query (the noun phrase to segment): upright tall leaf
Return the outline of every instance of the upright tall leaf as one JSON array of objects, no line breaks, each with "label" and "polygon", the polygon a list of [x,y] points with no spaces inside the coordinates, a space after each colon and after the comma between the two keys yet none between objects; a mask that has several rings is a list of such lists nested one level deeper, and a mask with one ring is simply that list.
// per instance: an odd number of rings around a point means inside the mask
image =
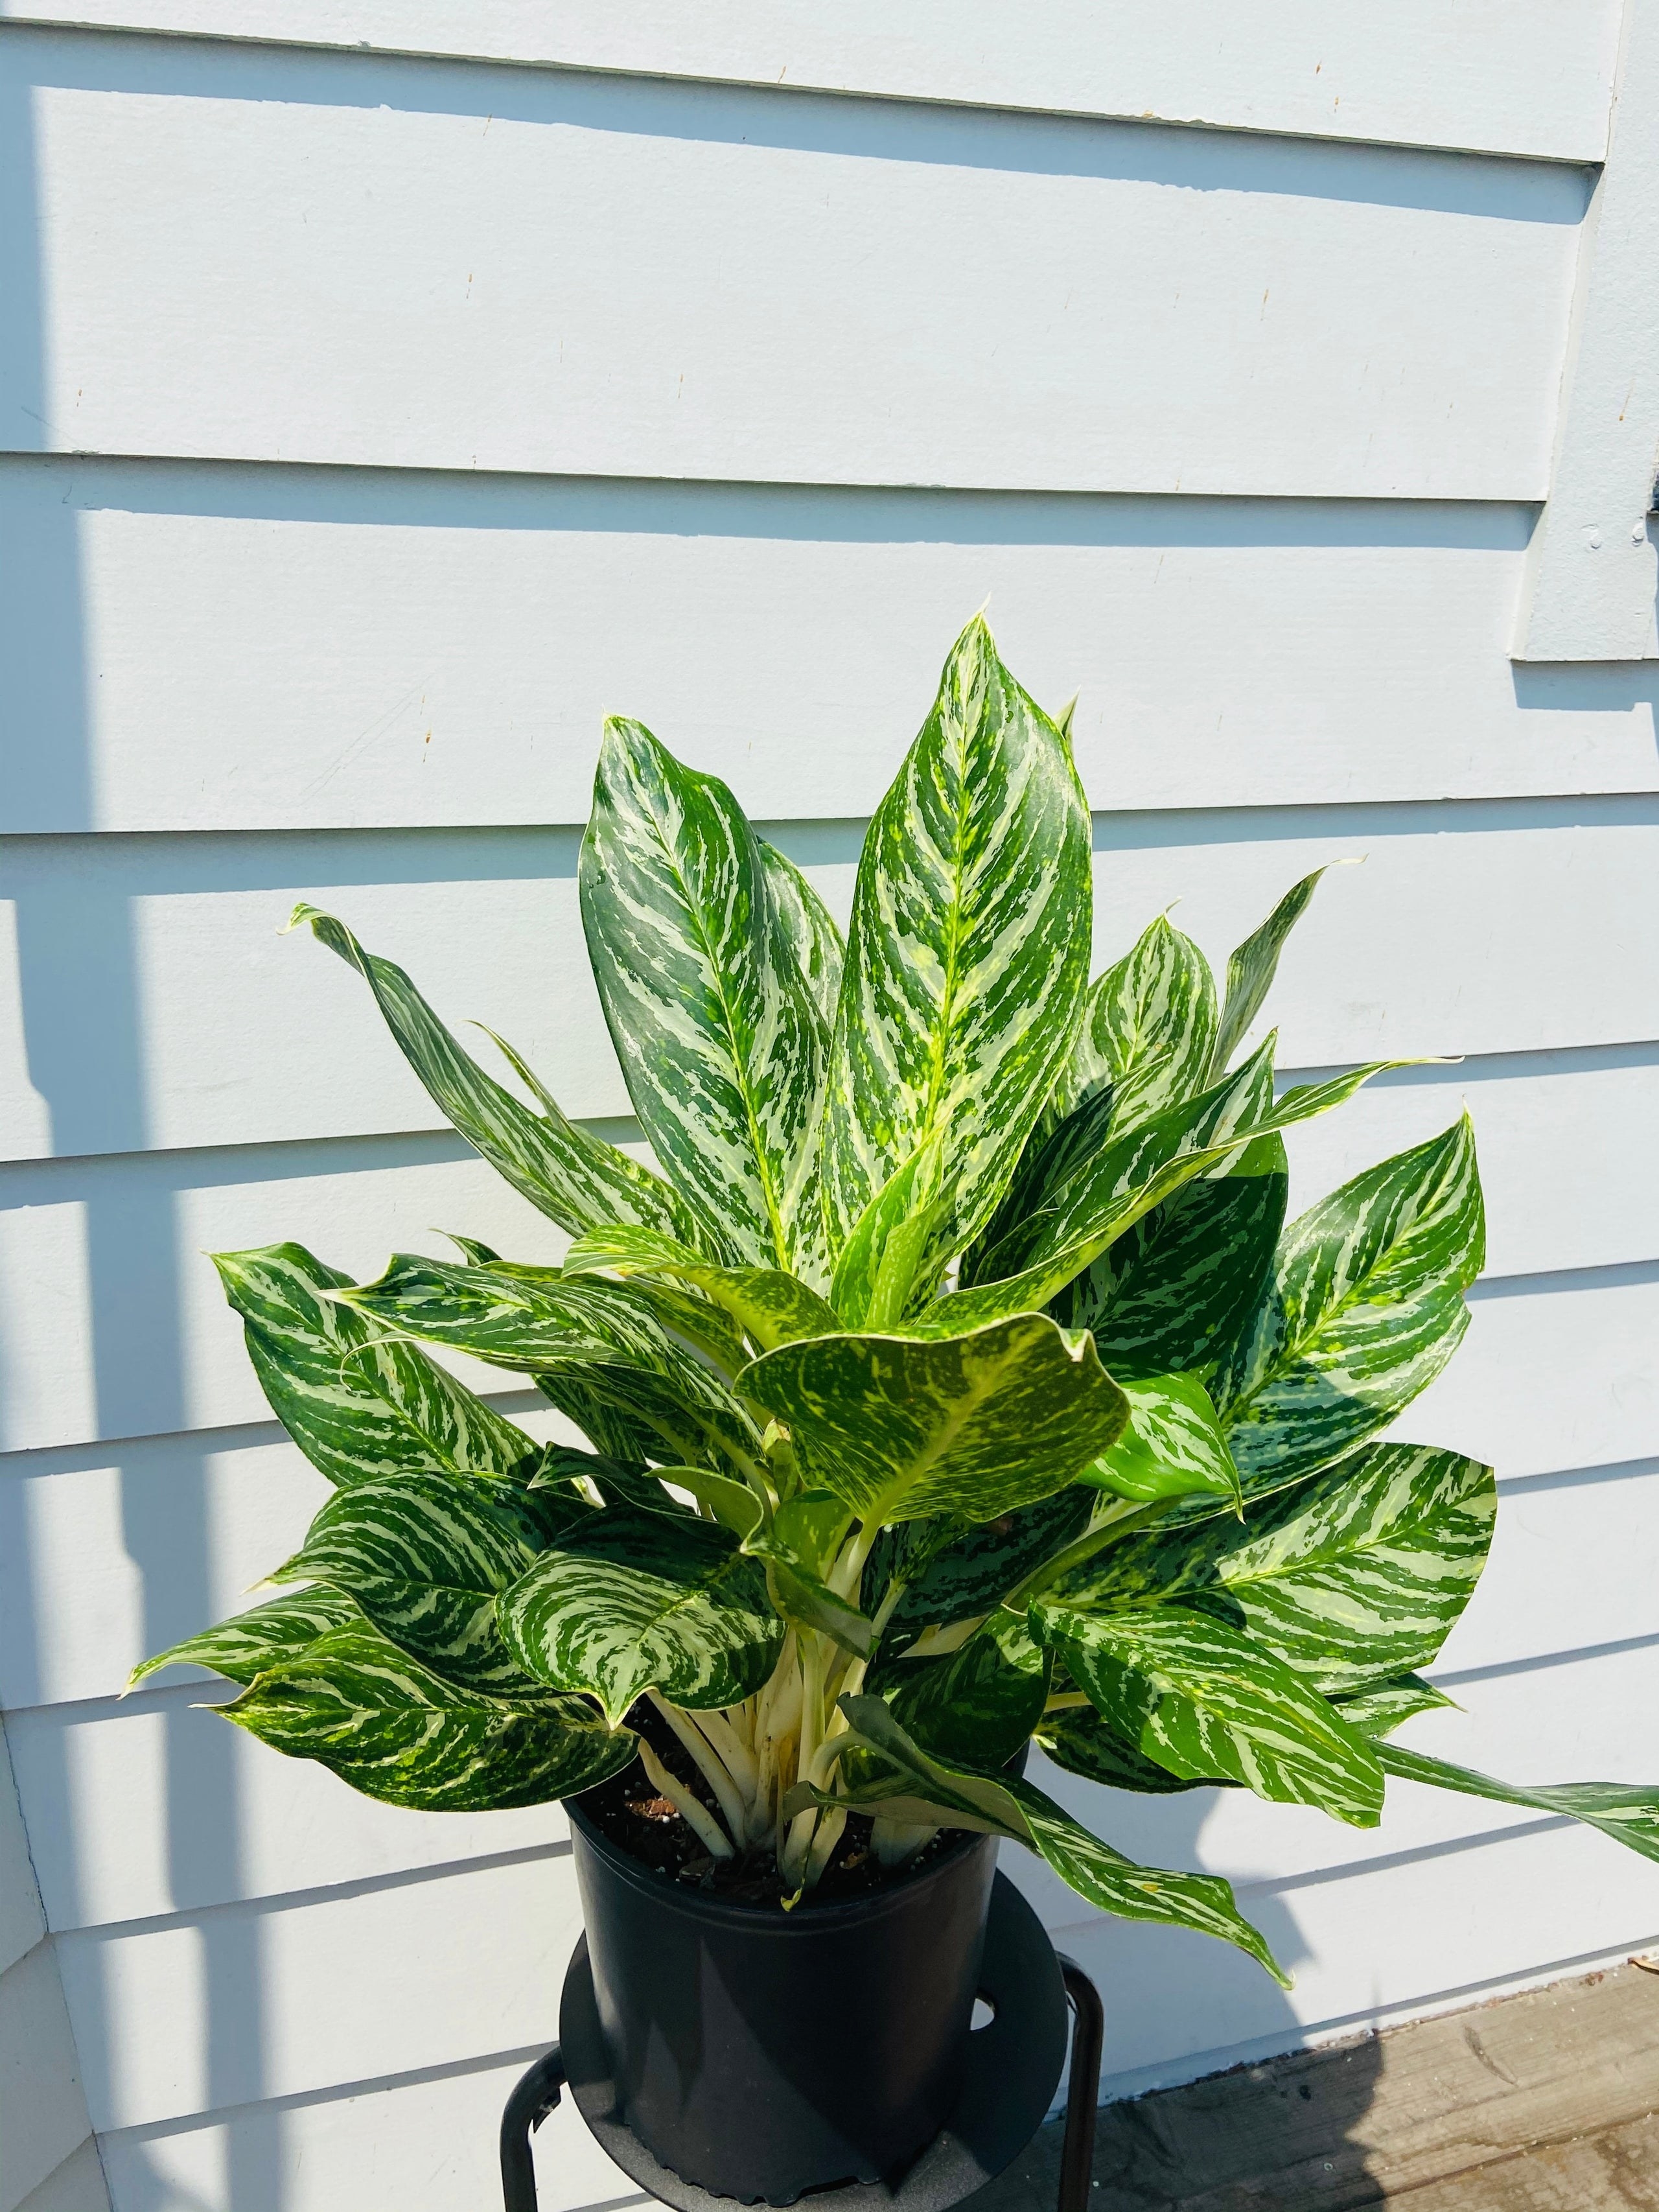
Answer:
[{"label": "upright tall leaf", "polygon": [[1224,1071],[1265,1000],[1273,982],[1284,943],[1310,900],[1324,870],[1320,868],[1301,880],[1286,893],[1264,922],[1231,953],[1229,959],[1224,1003],[1215,1038],[1212,1067],[1216,1075]]},{"label": "upright tall leaf", "polygon": [[343,1486],[400,1473],[441,1469],[458,1474],[530,1477],[540,1454],[532,1439],[420,1352],[331,1294],[349,1285],[349,1278],[321,1262],[299,1244],[213,1255],[228,1301],[243,1319],[249,1356],[273,1410],[300,1448],[331,1481]]},{"label": "upright tall leaf", "polygon": [[1492,1469],[1451,1450],[1391,1443],[1366,1446],[1331,1467],[1258,1503],[1243,1524],[1224,1516],[1198,1526],[1184,1522],[1128,1537],[1065,1577],[1051,1593],[1056,1600],[1117,1607],[1189,1607],[1244,1630],[1327,1692],[1386,1682],[1432,1660],[1475,1588],[1489,1546],[1498,1502]]},{"label": "upright tall leaf", "polygon": [[1069,1339],[1048,1317],[1032,1315],[1000,1322],[964,1337],[937,1340],[844,1334],[787,1345],[754,1362],[738,1379],[742,1394],[788,1426],[802,1472],[867,1520],[899,1522],[945,1512],[988,1522],[1062,1489],[1115,1440],[1127,1419],[1124,1395],[1102,1370],[1088,1339]]},{"label": "upright tall leaf", "polygon": [[1002,666],[983,621],[975,618],[951,650],[933,709],[869,828],[858,871],[825,1123],[824,1188],[832,1254],[838,1250],[876,1190],[937,1131],[948,1133],[956,1244],[965,1243],[988,1216],[1073,1046],[1086,980],[1091,904],[1090,826],[1085,801],[1060,732]]},{"label": "upright tall leaf", "polygon": [[1084,1097],[1109,1080],[1114,1091],[1113,1122],[1120,1133],[1204,1089],[1208,1082],[1217,1029],[1216,992],[1209,965],[1198,946],[1159,915],[1149,927],[1132,951],[1097,980],[1089,993],[1082,1038],[1073,1062],[1075,1096]]},{"label": "upright tall leaf", "polygon": [[1261,1494],[1330,1462],[1385,1425],[1444,1367],[1468,1324],[1463,1295],[1485,1264],[1485,1221],[1472,1130],[1467,1115],[1454,1127],[1359,1176],[1300,1218],[1284,1236],[1267,1296],[1218,1367],[1212,1387],[1247,1494]]},{"label": "upright tall leaf", "polygon": [[830,1037],[823,1006],[824,945],[819,941],[817,977],[802,963],[803,935],[822,940],[822,922],[775,857],[772,862],[725,784],[680,766],[641,724],[614,719],[606,725],[580,870],[582,915],[595,979],[635,1108],[663,1166],[712,1231],[736,1242],[738,1259],[823,1278],[817,1144]]},{"label": "upright tall leaf", "polygon": [[534,1114],[477,1066],[434,1015],[401,967],[366,951],[354,934],[335,918],[302,902],[293,910],[289,928],[309,923],[315,936],[365,976],[396,1041],[423,1086],[462,1137],[533,1205],[573,1234],[602,1221],[633,1221],[696,1243],[703,1232],[674,1190],[623,1152],[569,1122],[539,1084],[534,1086],[545,1110]]},{"label": "upright tall leaf", "polygon": [[788,963],[803,975],[827,1024],[833,1024],[844,963],[844,944],[834,919],[799,869],[774,846],[761,839],[759,848],[777,921],[789,948]]}]

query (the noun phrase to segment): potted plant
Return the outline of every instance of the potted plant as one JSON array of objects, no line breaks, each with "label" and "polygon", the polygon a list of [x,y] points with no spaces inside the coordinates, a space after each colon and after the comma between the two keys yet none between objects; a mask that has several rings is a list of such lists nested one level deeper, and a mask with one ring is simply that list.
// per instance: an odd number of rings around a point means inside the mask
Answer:
[{"label": "potted plant", "polygon": [[[1133,1864],[1023,1773],[1026,1749],[1118,1790],[1233,1786],[1373,1826],[1389,1773],[1581,1818],[1659,1857],[1659,1794],[1606,1784],[1519,1790],[1391,1743],[1401,1721],[1449,1700],[1421,1678],[1481,1571],[1497,1502],[1490,1468],[1436,1446],[1376,1439],[1458,1346],[1484,1250],[1483,1208],[1468,1120],[1357,1177],[1285,1228],[1285,1128],[1340,1103],[1376,1070],[1276,1091],[1272,1037],[1240,1057],[1312,875],[1232,955],[1219,993],[1200,951],[1164,918],[1091,982],[1091,822],[1067,735],[1012,679],[978,619],[951,651],[934,707],[865,838],[847,943],[801,874],[753,830],[724,784],[682,766],[637,723],[607,725],[580,866],[583,925],[602,1003],[654,1167],[574,1125],[508,1044],[509,1090],[465,1054],[399,969],[314,908],[294,916],[363,974],[409,1062],[458,1131],[573,1241],[562,1267],[523,1265],[463,1237],[453,1261],[403,1255],[358,1285],[295,1244],[217,1260],[272,1409],[337,1491],[273,1581],[295,1589],[145,1663],[196,1661],[244,1685],[226,1717],[392,1804],[469,1810],[569,1799],[596,1992],[630,2122],[661,2163],[709,2190],[787,2203],[805,2187],[893,2171],[939,2126],[967,2033],[996,1838],[1030,1847],[1096,1907],[1224,1937],[1279,1971],[1221,1879]],[[529,1376],[592,1447],[541,1446],[453,1378],[422,1342]]]}]

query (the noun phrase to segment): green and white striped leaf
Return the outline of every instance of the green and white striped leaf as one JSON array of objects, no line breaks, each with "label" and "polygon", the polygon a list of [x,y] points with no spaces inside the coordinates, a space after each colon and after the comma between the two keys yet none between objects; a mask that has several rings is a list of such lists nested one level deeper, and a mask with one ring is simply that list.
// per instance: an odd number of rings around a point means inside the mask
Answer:
[{"label": "green and white striped leaf", "polygon": [[1492,1468],[1450,1450],[1388,1443],[1366,1447],[1310,1478],[1255,1504],[1245,1523],[1217,1518],[1198,1527],[1174,1526],[1127,1538],[1063,1579],[1050,1594],[1059,1601],[1118,1607],[1153,1607],[1172,1603],[1205,1612],[1246,1632],[1326,1692],[1353,1690],[1387,1680],[1432,1661],[1473,1593],[1488,1553],[1498,1498]]},{"label": "green and white striped leaf", "polygon": [[1239,1496],[1239,1480],[1208,1394],[1196,1375],[1170,1374],[1141,1379],[1126,1378],[1119,1382],[1128,1404],[1129,1419],[1116,1441],[1079,1480],[1119,1497],[1146,1503],[1190,1493],[1206,1493],[1236,1500]]},{"label": "green and white striped leaf", "polygon": [[520,1665],[554,1689],[595,1696],[613,1723],[620,1723],[636,1698],[651,1686],[685,1710],[714,1709],[740,1702],[762,1686],[777,1660],[784,1625],[769,1604],[761,1563],[744,1556],[729,1533],[707,1522],[669,1524],[659,1516],[605,1514],[579,1537],[544,1553],[506,1594],[500,1605],[501,1633]]},{"label": "green and white striped leaf", "polygon": [[1031,1847],[1085,1900],[1117,1917],[1183,1928],[1233,1942],[1283,1982],[1287,1982],[1261,1934],[1240,1916],[1225,1880],[1138,1865],[1103,1844],[1034,1785],[1006,1775],[993,1779],[933,1758],[911,1740],[882,1700],[871,1697],[847,1697],[840,1702],[852,1725],[854,1744],[869,1747],[850,1765],[871,1772],[877,1786],[861,1799],[855,1789],[845,1799],[823,1799],[880,1811],[893,1820],[918,1819],[1009,1836]]},{"label": "green and white striped leaf", "polygon": [[1377,1745],[1378,1758],[1389,1775],[1497,1802],[1570,1817],[1594,1827],[1646,1857],[1659,1861],[1659,1785],[1595,1783],[1525,1786],[1514,1785],[1390,1742]]},{"label": "green and white striped leaf", "polygon": [[1248,1496],[1260,1495],[1332,1461],[1387,1425],[1442,1370],[1468,1324],[1463,1294],[1485,1264],[1485,1219],[1472,1130],[1467,1115],[1452,1129],[1358,1176],[1302,1216],[1284,1235],[1267,1291],[1254,1318],[1218,1365],[1211,1386]]},{"label": "green and white striped leaf", "polygon": [[1334,1698],[1332,1701],[1346,1722],[1374,1740],[1387,1735],[1408,1720],[1431,1710],[1455,1709],[1455,1701],[1425,1679],[1413,1673]]},{"label": "green and white striped leaf", "polygon": [[495,1600],[533,1564],[545,1538],[535,1499],[508,1485],[418,1474],[357,1485],[331,1498],[313,1520],[303,1547],[271,1575],[272,1582],[321,1582],[348,1595],[381,1633],[445,1678],[471,1690],[509,1692],[528,1686],[496,1632]]},{"label": "green and white striped leaf", "polygon": [[1177,1777],[1147,1758],[1115,1733],[1092,1705],[1071,1705],[1044,1715],[1034,1729],[1035,1740],[1046,1756],[1065,1770],[1105,1786],[1141,1794],[1170,1795],[1208,1786],[1238,1787],[1228,1779]]},{"label": "green and white striped leaf", "polygon": [[209,1668],[241,1684],[250,1684],[261,1671],[291,1660],[322,1636],[361,1617],[356,1605],[344,1594],[325,1587],[289,1592],[184,1640],[144,1661],[132,1670],[126,1686],[131,1689],[169,1665],[190,1664]]},{"label": "green and white striped leaf", "polygon": [[976,1522],[993,1520],[1065,1487],[1115,1441],[1127,1418],[1123,1395],[1103,1370],[1088,1338],[1070,1339],[1044,1316],[1018,1316],[963,1337],[936,1340],[842,1334],[784,1346],[757,1359],[738,1380],[742,1394],[789,1428],[798,1462],[810,1484],[832,1492],[866,1520],[897,1521],[952,1511]]},{"label": "green and white striped leaf", "polygon": [[1207,962],[1197,945],[1159,915],[1129,953],[1097,980],[1089,994],[1082,1036],[1072,1063],[1073,1097],[1083,1099],[1109,1081],[1113,1090],[1113,1120],[1120,1134],[1200,1091],[1208,1085],[1218,1022],[1215,985]]},{"label": "green and white striped leaf", "polygon": [[798,867],[769,842],[758,840],[759,849],[778,927],[782,933],[785,964],[802,975],[827,1024],[833,1025],[844,962],[844,945],[839,930],[829,911]]},{"label": "green and white striped leaf", "polygon": [[286,1754],[319,1760],[360,1792],[397,1806],[431,1811],[487,1811],[549,1802],[595,1786],[630,1763],[636,1741],[628,1731],[609,1732],[586,1702],[543,1692],[508,1704],[446,1682],[361,1621],[334,1631],[260,1674],[238,1699],[220,1710],[228,1718]]},{"label": "green and white striped leaf", "polygon": [[577,1367],[579,1383],[653,1428],[667,1448],[655,1455],[694,1461],[708,1442],[745,1454],[758,1448],[758,1435],[734,1398],[711,1370],[669,1334],[640,1288],[594,1277],[568,1279],[551,1270],[465,1267],[398,1254],[377,1282],[337,1293],[348,1304],[384,1323],[511,1370],[530,1372],[546,1390],[548,1376],[560,1367]]},{"label": "green and white striped leaf", "polygon": [[1190,1181],[1135,1224],[1057,1299],[1052,1310],[1063,1325],[1091,1329],[1103,1364],[1116,1376],[1190,1370],[1204,1365],[1230,1343],[1261,1301],[1284,1222],[1288,1179],[1282,1139],[1274,1134],[1253,1144],[1231,1173]]},{"label": "green and white striped leaf", "polygon": [[1054,726],[1002,666],[983,619],[975,618],[951,651],[933,710],[870,825],[859,866],[824,1125],[824,1190],[832,1257],[887,1178],[937,1133],[945,1135],[953,1226],[939,1231],[940,1249],[965,1245],[988,1216],[1073,1046],[1087,977],[1092,892],[1089,813],[1066,746]]},{"label": "green and white striped leaf", "polygon": [[455,1474],[527,1477],[540,1455],[538,1445],[412,1346],[391,1340],[378,1324],[333,1297],[349,1280],[297,1244],[213,1255],[228,1302],[242,1318],[249,1355],[272,1409],[308,1460],[340,1487],[403,1472],[439,1468]]},{"label": "green and white striped leaf", "polygon": [[[626,1370],[598,1367],[584,1370],[577,1368],[552,1368],[532,1376],[538,1391],[586,1437],[599,1455],[624,1462],[643,1462],[652,1459],[682,1458],[703,1450],[703,1440],[688,1418],[672,1425],[684,1429],[688,1440],[684,1448],[671,1444],[637,1401],[653,1392],[653,1377],[631,1378]],[[627,1385],[638,1379],[641,1391],[630,1394]]]},{"label": "green and white striped leaf", "polygon": [[1034,1640],[1024,1619],[999,1610],[956,1652],[937,1658],[890,1660],[866,1677],[866,1690],[884,1699],[913,1741],[939,1759],[989,1772],[1003,1767],[1019,1753],[1042,1719],[1053,1668],[1053,1655]]},{"label": "green and white striped leaf", "polygon": [[966,1288],[995,1275],[990,1259],[1006,1241],[1018,1251],[1030,1236],[1025,1224],[1043,1212],[1072,1176],[1111,1143],[1113,1133],[1113,1095],[1108,1081],[1061,1117],[1049,1119],[1034,1132],[1018,1161],[999,1206],[976,1241],[963,1255],[957,1280]]},{"label": "green and white striped leaf", "polygon": [[851,1328],[885,1329],[898,1325],[915,1295],[919,1278],[927,1288],[938,1281],[939,1266],[928,1267],[929,1255],[950,1214],[951,1197],[943,1182],[944,1142],[936,1135],[902,1162],[872,1198],[851,1228],[836,1265],[830,1298],[841,1325]]},{"label": "green and white striped leaf", "polygon": [[714,1267],[688,1249],[647,1231],[615,1225],[592,1231],[574,1243],[567,1254],[563,1271],[566,1279],[604,1269],[623,1278],[654,1273],[690,1282],[732,1317],[758,1346],[769,1350],[779,1344],[836,1331],[842,1325],[834,1309],[793,1276],[776,1268]]},{"label": "green and white striped leaf", "polygon": [[1043,1500],[980,1525],[951,1515],[903,1522],[882,1532],[867,1563],[865,1577],[866,1601],[872,1607],[881,1604],[896,1577],[903,1589],[889,1617],[889,1642],[895,1647],[928,1626],[945,1627],[986,1614],[1039,1566],[1084,1532],[1099,1500],[1091,1488],[1073,1485]]},{"label": "green and white striped leaf", "polygon": [[1115,1733],[1174,1774],[1192,1779],[1231,1778],[1272,1801],[1311,1804],[1355,1826],[1376,1826],[1382,1801],[1382,1775],[1367,1741],[1283,1661],[1241,1632],[1200,1613],[1174,1605],[1120,1612],[1048,1592],[1032,1607],[1033,1624]]},{"label": "green and white striped leaf", "polygon": [[437,1018],[401,967],[366,951],[352,933],[335,918],[302,902],[293,910],[289,928],[308,923],[317,938],[362,974],[408,1063],[441,1111],[467,1142],[532,1204],[572,1233],[604,1220],[633,1221],[693,1242],[698,1241],[696,1219],[670,1186],[629,1156],[568,1121],[539,1084],[533,1085],[545,1111],[534,1114],[481,1069]]},{"label": "green and white striped leaf", "polygon": [[746,1541],[744,1550],[761,1560],[765,1571],[769,1595],[774,1609],[787,1621],[826,1634],[849,1653],[866,1660],[875,1655],[880,1634],[871,1619],[818,1577],[762,1539]]},{"label": "green and white striped leaf", "polygon": [[817,1140],[830,1050],[822,974],[811,979],[801,963],[803,931],[821,936],[821,922],[757,838],[725,784],[682,766],[638,722],[607,721],[579,869],[583,921],[594,976],[635,1109],[664,1170],[726,1250],[718,1256],[823,1279],[821,1213],[817,1193]]},{"label": "green and white striped leaf", "polygon": [[1275,975],[1279,957],[1289,933],[1307,907],[1325,869],[1320,868],[1301,880],[1286,893],[1264,922],[1231,953],[1229,958],[1224,1004],[1215,1036],[1212,1068],[1215,1074],[1223,1072],[1263,1004]]}]

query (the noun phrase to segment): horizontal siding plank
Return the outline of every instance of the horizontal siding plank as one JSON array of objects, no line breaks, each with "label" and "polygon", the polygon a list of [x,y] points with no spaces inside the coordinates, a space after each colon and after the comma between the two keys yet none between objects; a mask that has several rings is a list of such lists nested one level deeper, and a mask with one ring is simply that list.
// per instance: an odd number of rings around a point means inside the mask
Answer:
[{"label": "horizontal siding plank", "polygon": [[1119,808],[1401,800],[1656,789],[1652,676],[1627,671],[1513,671],[1505,655],[1531,517],[1524,508],[890,492],[581,482],[16,458],[0,466],[0,530],[37,549],[0,611],[0,748],[7,764],[0,829],[21,833],[580,823],[585,817],[603,714],[625,708],[687,757],[732,783],[757,818],[830,818],[872,811],[927,709],[934,665],[968,612],[989,597],[1002,650],[1030,689],[1053,705],[1077,692],[1076,754],[1095,802]]},{"label": "horizontal siding plank", "polygon": [[[276,934],[293,902],[302,895],[343,915],[373,950],[402,962],[448,1020],[483,1020],[514,1041],[574,1115],[604,1117],[629,1111],[584,957],[577,905],[574,831],[505,830],[15,841],[8,851],[7,891],[17,906],[18,970],[0,980],[0,1025],[22,1036],[26,1054],[0,1070],[0,1119],[12,1158],[244,1144],[432,1127],[437,1114],[385,1036],[359,977],[307,939]],[[1335,871],[1287,952],[1273,1006],[1285,1066],[1325,1066],[1370,1057],[1506,1053],[1651,1041],[1659,1024],[1659,805],[1635,798],[1096,817],[1097,957],[1114,957],[1177,896],[1182,925],[1218,958],[1310,867],[1369,854],[1367,866]],[[779,825],[775,833],[840,914],[850,902],[858,825]]]},{"label": "horizontal siding plank", "polygon": [[[521,1261],[557,1261],[565,1237],[452,1136],[434,1135],[216,1152],[152,1153],[0,1168],[0,1331],[9,1382],[3,1432],[11,1450],[215,1429],[265,1420],[267,1410],[207,1253],[295,1239],[362,1280],[377,1275],[393,1250],[447,1251],[442,1229],[465,1230]],[[1294,1136],[1292,1203],[1297,1210],[1374,1162],[1440,1132],[1467,1104],[1475,1121],[1490,1218],[1489,1272],[1502,1278],[1659,1260],[1659,1170],[1645,1138],[1659,1110],[1659,1046],[1628,1058],[1616,1051],[1547,1072],[1486,1076],[1483,1064],[1402,1071]],[[520,1387],[484,1369],[465,1365],[472,1382],[490,1391]]]},{"label": "horizontal siding plank", "polygon": [[[493,2204],[501,2188],[496,2143],[502,2107],[529,2059],[526,2053],[501,2063],[349,2094],[282,2105],[258,2104],[189,2124],[118,2131],[103,2137],[102,2153],[117,2206],[188,2205],[193,2212],[244,2212],[250,2177],[280,2212],[380,2212],[416,2205],[421,2212],[477,2212]],[[650,2202],[605,2155],[568,2097],[532,2136],[539,2212],[576,2212],[576,2208],[645,2205]]]},{"label": "horizontal siding plank", "polygon": [[828,15],[802,0],[725,0],[690,15],[663,0],[618,10],[586,0],[242,0],[233,21],[204,0],[3,0],[0,20],[200,34],[701,78],[896,97],[1597,161],[1603,152],[1619,15],[1609,0],[1530,0],[1504,9],[1489,0],[1449,15],[1427,0],[1352,6],[1334,18],[1309,0],[1275,0],[1254,12],[1248,37],[1218,0],[1120,8],[1108,23],[1082,0],[1062,0],[1018,28],[994,6],[923,0],[896,18],[876,0],[854,0]]},{"label": "horizontal siding plank", "polygon": [[[225,45],[70,39],[20,31],[0,60],[33,94],[51,307],[40,337],[26,311],[10,317],[3,438],[9,448],[794,482],[930,483],[1080,490],[1529,500],[1543,494],[1585,180],[1577,169],[1240,136],[536,71],[509,72]],[[963,313],[964,267],[995,314]]]},{"label": "horizontal siding plank", "polygon": [[[314,1764],[283,1758],[176,1696],[161,1705],[57,1707],[11,1717],[8,1723],[51,1923],[60,1933],[409,1876],[439,1884],[471,1861],[541,1851],[550,1875],[568,1829],[557,1807],[483,1815],[422,1815],[374,1804]],[[1384,1824],[1375,1831],[1350,1831],[1308,1809],[1265,1804],[1243,1790],[1159,1797],[1125,1796],[1047,1769],[1048,1785],[1091,1826],[1130,1855],[1152,1863],[1190,1865],[1250,1884],[1302,1878],[1334,1866],[1443,1848],[1538,1819],[1536,1814],[1400,1783],[1392,1784]],[[1629,1712],[1644,1709],[1659,1684],[1659,1652],[1647,1649],[1573,1657],[1452,1685],[1462,1711],[1420,1726],[1420,1747],[1516,1779],[1659,1779],[1659,1759],[1630,1737]],[[1588,1639],[1601,1632],[1591,1606],[1597,1559],[1613,1559],[1632,1518],[1577,1495],[1582,1527],[1569,1532],[1555,1516],[1556,1620],[1530,1641]],[[1639,1617],[1640,1578],[1652,1579],[1651,1527],[1637,1532],[1629,1567],[1607,1576],[1607,1624]],[[1540,1581],[1513,1559],[1525,1539],[1500,1538],[1491,1589],[1535,1601]]]}]

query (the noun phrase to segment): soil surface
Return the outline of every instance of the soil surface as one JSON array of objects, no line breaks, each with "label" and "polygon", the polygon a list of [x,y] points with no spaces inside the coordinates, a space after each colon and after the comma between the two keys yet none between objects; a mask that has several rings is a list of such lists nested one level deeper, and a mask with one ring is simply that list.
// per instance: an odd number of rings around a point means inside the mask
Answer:
[{"label": "soil surface", "polygon": [[[716,1861],[670,1802],[657,1794],[638,1761],[574,1801],[612,1844],[665,1879],[735,1902],[780,1906],[787,1893],[779,1875],[769,1838],[735,1859]],[[954,1851],[966,1832],[942,1830],[906,1866],[885,1868],[869,1846],[872,1823],[866,1816],[851,1813],[834,1855],[815,1889],[801,1900],[798,1911],[862,1896],[910,1879]],[[684,1747],[654,1709],[641,1704],[628,1715],[628,1726],[647,1740],[669,1771],[719,1815],[714,1795]]]}]

